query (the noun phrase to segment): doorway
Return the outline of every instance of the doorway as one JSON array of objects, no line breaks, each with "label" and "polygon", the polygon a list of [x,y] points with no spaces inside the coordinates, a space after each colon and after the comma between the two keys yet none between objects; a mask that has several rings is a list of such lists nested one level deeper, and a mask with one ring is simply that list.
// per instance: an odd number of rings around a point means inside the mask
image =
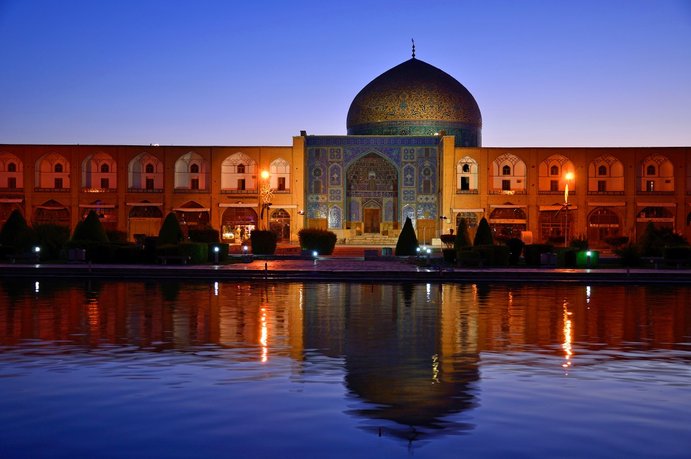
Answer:
[{"label": "doorway", "polygon": [[380,233],[381,213],[381,209],[377,208],[364,208],[364,233]]}]

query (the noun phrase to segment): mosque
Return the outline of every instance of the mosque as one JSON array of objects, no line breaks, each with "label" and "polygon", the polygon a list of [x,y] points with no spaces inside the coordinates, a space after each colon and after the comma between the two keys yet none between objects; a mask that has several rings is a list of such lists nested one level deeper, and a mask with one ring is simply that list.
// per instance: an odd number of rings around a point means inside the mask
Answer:
[{"label": "mosque", "polygon": [[588,238],[591,247],[606,247],[609,238],[628,237],[635,241],[649,222],[671,228],[691,240],[691,147],[589,148],[530,148],[482,147],[482,114],[472,94],[451,75],[415,57],[414,48],[412,58],[376,77],[355,96],[347,114],[347,135],[310,135],[302,130],[289,146],[36,145],[0,144],[0,225],[18,207],[33,225],[48,223],[72,227],[92,209],[98,213],[107,229],[123,231],[131,241],[145,235],[156,235],[166,214],[174,211],[185,228],[204,224],[220,230],[224,242],[239,243],[255,228],[270,228],[283,241],[295,242],[300,228],[324,228],[336,233],[340,244],[393,245],[407,216],[411,218],[421,243],[439,244],[439,236],[456,228],[461,218],[465,218],[472,232],[481,218],[486,216],[498,242],[517,236],[527,243],[549,242],[559,246],[572,237]]}]

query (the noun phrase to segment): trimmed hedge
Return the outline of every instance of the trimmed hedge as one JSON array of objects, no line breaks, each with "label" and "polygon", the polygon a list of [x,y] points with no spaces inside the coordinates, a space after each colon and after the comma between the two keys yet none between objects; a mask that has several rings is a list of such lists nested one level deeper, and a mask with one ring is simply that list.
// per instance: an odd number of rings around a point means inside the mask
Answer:
[{"label": "trimmed hedge", "polygon": [[209,226],[198,226],[197,228],[193,227],[189,229],[188,238],[193,242],[202,242],[211,244],[219,242],[219,231]]},{"label": "trimmed hedge", "polygon": [[553,245],[549,244],[529,244],[524,247],[524,257],[527,265],[532,266],[540,266],[540,255],[544,253],[552,253],[554,249]]},{"label": "trimmed hedge", "polygon": [[252,249],[252,253],[256,255],[271,255],[275,253],[277,242],[277,236],[274,232],[265,230],[255,230],[251,232],[250,238]]},{"label": "trimmed hedge", "polygon": [[298,232],[299,241],[301,249],[308,251],[315,251],[320,255],[331,255],[334,250],[337,238],[336,234],[330,231],[317,229],[303,229]]}]

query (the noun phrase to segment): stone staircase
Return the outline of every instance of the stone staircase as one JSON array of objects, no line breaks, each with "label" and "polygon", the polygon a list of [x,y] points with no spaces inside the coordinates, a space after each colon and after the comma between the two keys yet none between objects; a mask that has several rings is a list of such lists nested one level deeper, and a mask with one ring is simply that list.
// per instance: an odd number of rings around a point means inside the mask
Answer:
[{"label": "stone staircase", "polygon": [[345,245],[371,246],[382,247],[395,247],[398,239],[397,237],[392,237],[386,236],[376,233],[364,233],[364,234],[345,239]]}]

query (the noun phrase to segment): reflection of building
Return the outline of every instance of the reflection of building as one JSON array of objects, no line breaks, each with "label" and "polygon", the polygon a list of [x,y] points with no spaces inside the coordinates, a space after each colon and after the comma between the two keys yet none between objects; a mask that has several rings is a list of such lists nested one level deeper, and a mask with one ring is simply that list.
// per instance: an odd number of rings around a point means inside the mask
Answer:
[{"label": "reflection of building", "polygon": [[[5,220],[13,208],[21,208],[32,223],[49,222],[73,226],[90,208],[98,211],[107,227],[127,231],[132,240],[136,234],[156,234],[163,215],[174,210],[187,225],[208,224],[219,229],[227,241],[236,241],[260,225],[262,170],[270,173],[267,186],[274,190],[269,210],[269,227],[286,239],[295,239],[297,231],[305,226],[331,229],[342,239],[386,242],[398,233],[406,217],[413,219],[419,239],[427,242],[457,225],[459,218],[467,218],[472,229],[481,216],[487,217],[498,239],[522,236],[536,241],[562,242],[568,225],[568,235],[586,236],[594,246],[605,244],[605,239],[616,236],[638,237],[648,221],[691,235],[691,148],[481,148],[481,115],[478,105],[468,90],[446,73],[413,57],[376,78],[354,98],[347,116],[347,136],[322,136],[302,135],[294,138],[291,147],[218,147],[79,145],[0,145],[0,222]],[[563,207],[568,184],[569,207]]]}]

